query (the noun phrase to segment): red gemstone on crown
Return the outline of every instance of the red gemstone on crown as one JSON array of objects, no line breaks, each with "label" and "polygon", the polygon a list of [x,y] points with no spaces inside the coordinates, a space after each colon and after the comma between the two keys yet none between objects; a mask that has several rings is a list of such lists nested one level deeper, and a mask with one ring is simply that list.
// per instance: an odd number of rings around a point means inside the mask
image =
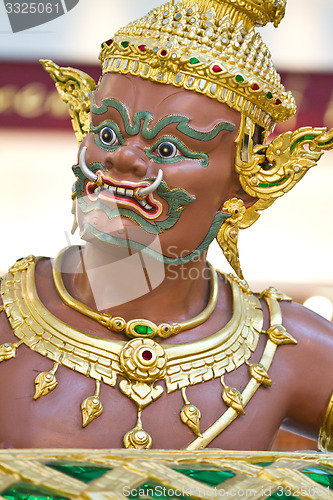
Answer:
[{"label": "red gemstone on crown", "polygon": [[113,39],[109,39],[109,40],[103,43],[107,44],[109,46],[113,43]]},{"label": "red gemstone on crown", "polygon": [[213,72],[216,72],[217,73],[222,71],[222,68],[220,66],[216,65],[215,64],[212,68]]},{"label": "red gemstone on crown", "polygon": [[146,350],[142,352],[142,358],[146,361],[150,361],[152,359],[153,355],[151,351],[150,350]]},{"label": "red gemstone on crown", "polygon": [[253,84],[252,89],[256,91],[259,90],[259,85],[257,84]]},{"label": "red gemstone on crown", "polygon": [[283,104],[281,103],[283,102],[279,99],[277,99],[275,103],[277,105]]},{"label": "red gemstone on crown", "polygon": [[166,56],[167,55],[167,51],[166,50],[162,50],[161,53],[162,56]]},{"label": "red gemstone on crown", "polygon": [[146,45],[141,45],[139,46],[138,47],[140,51],[145,51],[146,49]]}]

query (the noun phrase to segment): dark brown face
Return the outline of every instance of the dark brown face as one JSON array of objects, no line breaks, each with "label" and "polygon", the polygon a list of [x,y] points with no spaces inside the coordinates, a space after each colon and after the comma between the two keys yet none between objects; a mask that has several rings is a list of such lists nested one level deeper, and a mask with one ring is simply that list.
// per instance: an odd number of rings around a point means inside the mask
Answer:
[{"label": "dark brown face", "polygon": [[[93,227],[97,236],[119,234],[125,228],[129,239],[145,245],[149,234],[158,235],[163,255],[167,257],[176,258],[187,256],[202,246],[225,200],[235,197],[236,175],[234,171],[235,143],[240,121],[240,114],[221,103],[192,91],[147,81],[138,77],[113,74],[105,75],[98,90],[94,94],[92,110],[92,130],[83,142],[81,146],[87,146],[86,164],[101,175],[104,185],[100,190],[94,182],[86,182],[82,195],[88,210],[78,206],[78,221],[81,230]],[[152,183],[161,168],[163,179],[161,186],[140,203],[131,193]]]}]

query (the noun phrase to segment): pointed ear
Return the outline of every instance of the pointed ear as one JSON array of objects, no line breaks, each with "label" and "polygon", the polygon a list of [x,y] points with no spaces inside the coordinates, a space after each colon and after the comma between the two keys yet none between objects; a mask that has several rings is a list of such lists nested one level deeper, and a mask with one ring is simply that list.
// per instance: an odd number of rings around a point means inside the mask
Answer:
[{"label": "pointed ear", "polygon": [[97,88],[95,82],[90,76],[83,72],[70,67],[60,67],[49,60],[40,60],[43,67],[51,76],[56,83],[56,87],[61,98],[67,105],[72,121],[73,130],[79,143],[79,145],[89,132],[90,124],[89,114],[90,108],[89,93]]}]

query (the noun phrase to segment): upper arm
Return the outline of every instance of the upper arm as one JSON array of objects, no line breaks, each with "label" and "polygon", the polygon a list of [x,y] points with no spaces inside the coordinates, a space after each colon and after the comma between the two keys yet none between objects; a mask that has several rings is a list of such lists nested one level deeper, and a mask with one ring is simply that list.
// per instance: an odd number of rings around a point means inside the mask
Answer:
[{"label": "upper arm", "polygon": [[288,332],[294,336],[298,342],[296,351],[286,351],[284,367],[289,373],[288,381],[290,396],[288,400],[288,412],[284,423],[286,427],[312,438],[317,439],[328,403],[333,391],[333,324],[315,313],[297,304],[283,302],[281,306],[283,317],[283,323]]}]

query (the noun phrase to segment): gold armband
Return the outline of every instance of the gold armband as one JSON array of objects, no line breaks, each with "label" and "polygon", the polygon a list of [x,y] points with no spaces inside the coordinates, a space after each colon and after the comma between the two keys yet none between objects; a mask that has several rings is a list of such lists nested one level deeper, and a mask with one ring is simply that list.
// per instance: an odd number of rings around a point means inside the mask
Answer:
[{"label": "gold armband", "polygon": [[321,426],[318,441],[318,448],[322,451],[329,452],[333,451],[333,394],[332,394],[324,416],[323,422]]}]

